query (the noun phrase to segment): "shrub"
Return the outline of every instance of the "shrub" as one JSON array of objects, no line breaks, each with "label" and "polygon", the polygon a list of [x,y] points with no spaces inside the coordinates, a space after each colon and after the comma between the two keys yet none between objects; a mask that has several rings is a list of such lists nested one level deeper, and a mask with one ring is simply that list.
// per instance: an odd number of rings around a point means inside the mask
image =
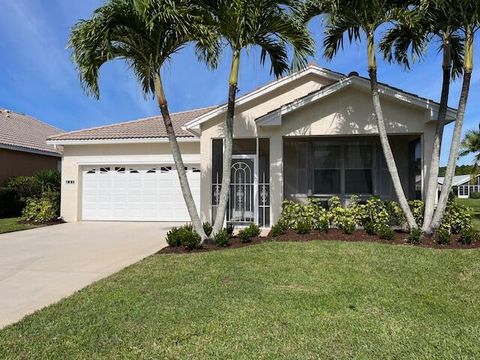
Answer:
[{"label": "shrub", "polygon": [[0,218],[15,217],[21,215],[23,205],[18,194],[16,190],[8,188],[0,188]]},{"label": "shrub", "polygon": [[224,247],[228,245],[229,243],[229,237],[228,233],[226,229],[223,229],[214,236],[214,240],[217,246],[222,247]]},{"label": "shrub", "polygon": [[297,226],[297,233],[300,234],[306,234],[310,232],[311,230],[311,224],[307,221],[301,221],[303,222],[299,222]]},{"label": "shrub", "polygon": [[286,230],[285,224],[281,221],[279,221],[279,222],[271,227],[271,234],[273,237],[277,237],[284,234]]},{"label": "shrub", "polygon": [[233,234],[234,230],[234,225],[232,224],[227,224],[226,229],[228,235],[230,238]]},{"label": "shrub", "polygon": [[241,243],[247,243],[251,241],[251,238],[250,233],[248,230],[248,228],[243,228],[245,229],[240,230],[238,234],[238,236],[240,240]]},{"label": "shrub", "polygon": [[408,237],[408,242],[412,244],[420,244],[422,239],[422,230],[419,228],[412,228]]},{"label": "shrub", "polygon": [[363,207],[363,212],[361,222],[364,226],[368,223],[372,224],[375,234],[383,227],[388,226],[390,219],[390,215],[384,202],[380,200],[377,196],[373,196],[368,199],[366,203]]},{"label": "shrub", "polygon": [[393,240],[395,234],[393,230],[387,225],[382,225],[378,231],[378,233],[379,237],[384,240]]},{"label": "shrub", "polygon": [[40,198],[42,193],[42,185],[40,181],[37,177],[33,176],[18,176],[8,179],[5,186],[16,191],[20,199],[23,202],[24,206],[29,198]]},{"label": "shrub", "polygon": [[421,200],[413,200],[408,202],[414,218],[418,226],[421,226],[423,222],[425,203]]},{"label": "shrub", "polygon": [[376,230],[374,225],[373,222],[369,221],[364,224],[364,229],[366,233],[370,235],[374,235],[376,234]]},{"label": "shrub", "polygon": [[200,235],[195,232],[192,225],[189,224],[179,228],[175,227],[170,230],[167,234],[167,241],[168,245],[173,247],[182,246],[189,250],[196,248],[200,245],[201,239]]},{"label": "shrub", "polygon": [[188,227],[184,227],[184,228],[180,230],[180,239],[181,245],[185,247],[185,249],[190,250],[197,248],[198,248],[201,242],[201,238],[200,235],[196,232],[187,228]]},{"label": "shrub", "polygon": [[340,227],[346,235],[347,234],[351,234],[355,231],[356,227],[356,222],[354,218],[349,217],[345,217]]},{"label": "shrub", "polygon": [[49,192],[60,191],[61,185],[61,175],[58,171],[54,170],[45,170],[38,173],[34,176],[40,184],[42,192]]},{"label": "shrub", "polygon": [[475,199],[480,199],[480,192],[474,192],[470,193],[470,198]]},{"label": "shrub", "polygon": [[259,226],[255,224],[250,224],[246,229],[251,237],[256,237],[260,235],[260,230]]},{"label": "shrub", "polygon": [[181,240],[179,235],[180,231],[180,228],[174,227],[173,228],[169,230],[166,236],[166,240],[168,245],[171,247],[176,247],[181,245]]},{"label": "shrub", "polygon": [[449,199],[442,222],[444,226],[450,229],[451,233],[455,234],[459,234],[463,229],[472,228],[472,216],[470,208],[455,201],[455,199]]},{"label": "shrub", "polygon": [[451,240],[451,236],[450,232],[447,227],[441,226],[436,232],[436,239],[438,244],[440,244],[444,245],[449,244]]},{"label": "shrub", "polygon": [[25,207],[22,213],[22,216],[24,220],[36,223],[44,223],[55,220],[58,217],[56,204],[48,197],[43,197],[38,199],[34,198],[28,199]]},{"label": "shrub", "polygon": [[210,237],[211,234],[213,230],[213,226],[208,222],[204,222],[203,225],[203,229],[205,233],[206,236],[209,237]]},{"label": "shrub", "polygon": [[475,229],[471,227],[469,228],[463,229],[460,234],[459,241],[461,243],[465,245],[469,245],[477,241],[479,236],[479,235],[475,230]]}]

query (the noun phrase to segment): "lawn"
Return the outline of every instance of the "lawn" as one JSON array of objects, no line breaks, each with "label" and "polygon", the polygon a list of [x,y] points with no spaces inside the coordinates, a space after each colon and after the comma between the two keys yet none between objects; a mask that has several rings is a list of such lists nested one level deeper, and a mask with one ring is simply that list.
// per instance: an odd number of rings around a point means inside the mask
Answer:
[{"label": "lawn", "polygon": [[3,218],[5,219],[0,219],[0,234],[5,233],[18,231],[30,229],[37,227],[37,226],[29,224],[21,223],[18,222],[22,219],[20,218]]},{"label": "lawn", "polygon": [[228,359],[274,359],[355,358],[359,359],[412,358],[480,358],[480,250],[441,250],[367,243],[353,243],[329,241],[292,243],[273,242],[239,249],[182,255],[152,256],[57,303],[0,332],[0,358],[41,359],[89,358]]},{"label": "lawn", "polygon": [[471,207],[473,212],[473,223],[477,230],[480,231],[480,199],[457,199],[458,202],[464,205]]}]

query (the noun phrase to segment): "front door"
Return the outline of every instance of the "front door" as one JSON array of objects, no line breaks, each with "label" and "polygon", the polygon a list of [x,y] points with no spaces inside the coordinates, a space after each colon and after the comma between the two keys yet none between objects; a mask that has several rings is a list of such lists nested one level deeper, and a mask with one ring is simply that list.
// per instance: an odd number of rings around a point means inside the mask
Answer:
[{"label": "front door", "polygon": [[256,219],[256,171],[255,156],[251,155],[234,155],[232,160],[231,173],[231,181],[229,201],[227,216],[227,222],[237,224],[243,224],[254,223]]}]

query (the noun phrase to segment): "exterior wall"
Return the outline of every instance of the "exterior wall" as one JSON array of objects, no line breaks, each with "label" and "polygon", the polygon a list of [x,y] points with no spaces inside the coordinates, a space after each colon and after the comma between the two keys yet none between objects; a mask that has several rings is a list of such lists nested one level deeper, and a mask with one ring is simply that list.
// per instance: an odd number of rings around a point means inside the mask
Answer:
[{"label": "exterior wall", "polygon": [[43,170],[58,169],[58,164],[61,159],[60,157],[49,156],[5,149],[0,149],[0,186],[9,178],[13,176],[28,176],[33,175]]},{"label": "exterior wall", "polygon": [[[70,145],[64,147],[64,151],[62,165],[62,179],[61,214],[65,221],[72,222],[81,220],[82,171],[85,166],[94,165],[123,164],[127,165],[144,164],[173,164],[173,159],[171,155],[170,146],[168,143],[149,143],[147,144],[127,144],[105,145]],[[199,142],[183,142],[180,146],[185,164],[200,164],[199,147]]]},{"label": "exterior wall", "polygon": [[[270,146],[271,222],[275,223],[280,215],[283,198],[283,138],[290,136],[331,136],[376,135],[377,131],[371,97],[368,91],[352,87],[346,88],[330,96],[283,116],[282,126],[256,127],[255,119],[289,102],[308,94],[322,86],[311,77],[307,79],[299,79],[278,92],[282,93],[281,98],[271,94],[260,99],[251,107],[247,104],[237,110],[234,124],[234,134],[236,138],[255,137],[270,137]],[[427,122],[427,110],[382,96],[382,102],[388,133],[392,135],[408,135],[423,136],[423,149],[431,148],[431,140],[435,126]],[[201,167],[204,180],[202,184],[201,214],[203,219],[210,219],[211,215],[210,205],[211,195],[211,139],[223,137],[223,115],[201,125]],[[391,143],[403,182],[404,188],[408,191],[408,154],[408,142],[412,137],[399,137]]]}]

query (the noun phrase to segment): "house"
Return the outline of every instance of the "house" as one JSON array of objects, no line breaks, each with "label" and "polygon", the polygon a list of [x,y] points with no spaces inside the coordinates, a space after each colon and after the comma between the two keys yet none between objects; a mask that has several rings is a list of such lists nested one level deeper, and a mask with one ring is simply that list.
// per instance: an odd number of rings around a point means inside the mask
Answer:
[{"label": "house", "polygon": [[[355,194],[365,198],[374,194],[386,199],[396,198],[378,138],[370,91],[370,81],[353,72],[348,76],[310,64],[306,69],[284,77],[238,98],[234,126],[235,135],[231,173],[232,181],[227,221],[237,224],[254,223],[267,227],[279,220],[283,199],[303,201],[311,197],[326,199],[335,194],[345,199]],[[66,221],[94,220],[167,221],[188,221],[189,217],[184,204],[164,127],[160,116],[78,131],[50,137],[49,144],[63,147],[62,178],[62,215]],[[382,84],[380,88],[387,129],[403,185],[409,198],[422,197],[423,187],[417,193],[415,179],[420,175],[423,185],[427,180],[427,170],[439,106],[435,102],[387,85]],[[176,113],[172,116],[195,200],[203,221],[214,219],[221,182],[223,149],[223,123],[226,113],[226,105]],[[456,114],[454,109],[448,109],[448,121],[454,119]]]},{"label": "house", "polygon": [[0,187],[9,177],[22,175],[29,176],[44,170],[53,169],[60,169],[61,154],[57,151],[53,145],[46,144],[46,139],[50,136],[61,133],[63,131],[40,121],[30,116],[14,112],[10,110],[0,109]]},{"label": "house", "polygon": [[[480,175],[473,176],[471,175],[457,175],[453,177],[452,184],[452,190],[455,195],[459,198],[469,198],[472,193],[476,192],[480,192]],[[438,180],[439,188],[439,192],[444,181],[444,177],[439,177]]]}]

